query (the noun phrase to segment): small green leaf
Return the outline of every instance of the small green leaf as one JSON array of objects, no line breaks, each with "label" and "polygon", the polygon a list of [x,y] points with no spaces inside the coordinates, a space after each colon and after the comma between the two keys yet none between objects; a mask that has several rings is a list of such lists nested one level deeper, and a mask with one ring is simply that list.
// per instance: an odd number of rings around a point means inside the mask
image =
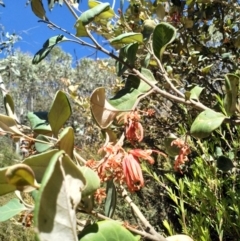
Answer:
[{"label": "small green leaf", "polygon": [[110,40],[110,43],[115,44],[128,44],[138,42],[138,43],[142,43],[143,41],[143,35],[140,33],[136,33],[133,32],[129,33],[125,33],[118,36]]},{"label": "small green leaf", "polygon": [[[37,136],[35,143],[35,147],[37,151],[37,152],[42,153],[40,152],[44,152],[48,150],[54,146],[54,144],[50,142],[49,138],[46,137],[48,136],[42,135],[41,134]],[[44,142],[46,143],[43,143]]]},{"label": "small green leaf", "polygon": [[162,58],[163,52],[164,52],[166,47],[175,40],[176,36],[176,29],[171,25],[165,22],[162,22],[155,27],[153,34],[153,40],[152,42],[154,53],[159,60],[163,59]]},{"label": "small green leaf", "polygon": [[74,140],[74,131],[72,127],[67,127],[60,133],[59,140],[59,146],[60,150],[64,150],[72,159],[73,157]]},{"label": "small green leaf", "polygon": [[83,229],[79,236],[79,241],[90,241],[88,240],[95,241],[124,241],[122,240],[131,241],[139,241],[140,237],[139,236],[135,236],[118,222],[112,220],[110,221],[103,221],[92,224]]},{"label": "small green leaf", "polygon": [[34,56],[33,61],[32,59],[32,64],[38,64],[42,60],[50,53],[54,46],[61,42],[68,40],[68,39],[63,36],[64,35],[59,35],[50,38],[44,43],[43,48],[38,51]]},{"label": "small green leaf", "polygon": [[239,76],[232,74],[226,74],[225,77],[225,89],[226,93],[224,99],[224,106],[226,113],[230,116],[231,116],[235,113],[236,109],[236,106],[238,98],[239,84]]},{"label": "small green leaf", "polygon": [[27,117],[30,123],[32,129],[33,129],[39,126],[47,123],[46,120],[40,119],[37,115],[32,112],[28,112]]},{"label": "small green leaf", "polygon": [[231,170],[234,166],[232,162],[232,160],[227,157],[223,155],[221,157],[220,155],[217,159],[217,168],[224,172],[227,172]]},{"label": "small green leaf", "polygon": [[53,133],[56,138],[58,135],[59,130],[60,130],[71,115],[72,111],[71,112],[71,107],[68,99],[65,93],[61,91],[58,91],[55,96],[53,103],[48,114],[48,119]]},{"label": "small green leaf", "polygon": [[85,167],[80,167],[79,170],[83,173],[84,177],[86,180],[86,184],[83,190],[82,191],[82,197],[85,197],[90,195],[94,193],[100,186],[100,180],[96,172],[95,172],[91,169],[89,167],[83,166]]},{"label": "small green leaf", "polygon": [[191,88],[190,95],[190,99],[197,100],[198,102],[199,98],[199,97],[201,93],[204,88],[199,86],[195,86],[192,90]]},{"label": "small green leaf", "polygon": [[0,207],[0,222],[2,222],[8,220],[21,212],[25,210],[27,210],[27,208],[21,203],[19,199],[15,198],[13,199],[12,199],[7,203],[4,205]]},{"label": "small green leaf", "polygon": [[196,138],[203,138],[207,137],[216,129],[220,126],[227,117],[221,113],[213,111],[214,110],[208,109],[199,114],[193,123],[190,131],[191,135],[195,137]]},{"label": "small green leaf", "polygon": [[105,216],[112,218],[113,215],[116,207],[117,199],[117,194],[115,185],[113,181],[114,180],[108,180],[107,182],[106,195],[107,193],[105,204],[105,210],[104,208]]}]

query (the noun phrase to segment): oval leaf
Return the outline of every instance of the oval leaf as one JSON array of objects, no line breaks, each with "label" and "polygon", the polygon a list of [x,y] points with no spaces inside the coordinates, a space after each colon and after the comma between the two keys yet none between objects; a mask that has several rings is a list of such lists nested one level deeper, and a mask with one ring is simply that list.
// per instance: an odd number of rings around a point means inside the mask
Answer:
[{"label": "oval leaf", "polygon": [[93,115],[94,118],[99,126],[103,129],[104,129],[111,125],[114,119],[119,111],[115,108],[106,100],[105,93],[105,89],[102,87],[95,89],[90,98],[91,107],[91,111]]},{"label": "oval leaf", "polygon": [[44,20],[47,20],[45,13],[46,13],[43,5],[42,0],[31,0],[31,7],[34,14],[38,17]]},{"label": "oval leaf", "polygon": [[0,207],[0,222],[6,221],[7,220],[13,217],[21,212],[25,210],[27,210],[27,208],[21,203],[19,199],[15,198],[13,199],[12,199],[6,204]]},{"label": "oval leaf", "polygon": [[82,191],[82,196],[85,197],[86,197],[94,193],[100,186],[100,180],[96,172],[89,168],[89,167],[83,166],[85,167],[80,167],[79,170],[83,173],[84,177],[86,180],[86,184],[83,190]]},{"label": "oval leaf", "polygon": [[192,136],[193,136],[196,138],[203,138],[208,137],[211,133],[213,131],[219,127],[227,117],[221,113],[208,109],[200,113],[192,124],[190,132]]},{"label": "oval leaf", "polygon": [[48,114],[48,118],[50,126],[55,137],[59,136],[58,135],[59,130],[62,128],[65,123],[69,118],[71,114],[72,113],[70,104],[68,99],[65,93],[61,91],[58,91],[55,96],[53,103]]},{"label": "oval leaf", "polygon": [[55,45],[59,43],[68,40],[63,35],[59,35],[50,38],[44,43],[43,48],[38,51],[34,56],[33,61],[32,59],[32,64],[37,64],[42,60],[48,55]]},{"label": "oval leaf", "polygon": [[155,27],[153,34],[153,39],[152,44],[154,52],[154,53],[159,60],[161,60],[163,52],[164,52],[166,47],[172,42],[173,42],[176,37],[176,30],[172,25],[168,24],[169,23],[162,22]]},{"label": "oval leaf", "polygon": [[60,150],[54,149],[53,150],[47,151],[43,153],[37,155],[31,156],[27,158],[23,161],[23,164],[25,164],[31,167],[31,168],[35,174],[35,176],[36,180],[40,183],[42,180],[44,174],[54,154],[55,154]]},{"label": "oval leaf", "polygon": [[95,241],[124,241],[122,240],[131,241],[136,241],[140,240],[140,236],[135,236],[129,231],[125,228],[119,223],[111,220],[112,221],[103,221],[90,225],[83,229],[84,230],[80,233],[79,240],[80,241],[90,241],[88,240]]},{"label": "oval leaf", "polygon": [[220,155],[217,159],[217,168],[224,172],[227,172],[231,170],[234,166],[232,160],[227,157],[223,155],[221,157]]}]

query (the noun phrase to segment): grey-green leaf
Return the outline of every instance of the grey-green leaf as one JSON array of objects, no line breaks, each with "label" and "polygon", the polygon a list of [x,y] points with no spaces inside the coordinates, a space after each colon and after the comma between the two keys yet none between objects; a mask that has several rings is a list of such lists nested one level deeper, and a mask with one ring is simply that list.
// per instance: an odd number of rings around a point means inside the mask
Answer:
[{"label": "grey-green leaf", "polygon": [[42,60],[50,53],[54,46],[61,42],[68,40],[63,35],[59,35],[50,38],[44,43],[43,48],[38,51],[34,56],[33,61],[32,59],[32,64],[37,64]]},{"label": "grey-green leaf", "polygon": [[58,135],[59,130],[62,128],[65,123],[69,118],[70,117],[72,112],[70,104],[68,99],[65,93],[61,91],[58,91],[55,96],[53,103],[48,114],[48,119],[53,133],[56,138]]},{"label": "grey-green leaf", "polygon": [[207,137],[216,129],[220,126],[227,117],[221,113],[213,111],[214,110],[208,109],[199,114],[193,123],[190,131],[191,135],[195,137],[196,138],[203,138]]},{"label": "grey-green leaf", "polygon": [[175,40],[176,36],[176,30],[173,26],[168,23],[164,22],[162,22],[156,26],[153,32],[153,40],[152,42],[154,53],[159,60],[163,59],[162,58],[162,55],[166,47]]},{"label": "grey-green leaf", "polygon": [[7,220],[13,217],[21,212],[25,210],[27,210],[27,208],[21,203],[19,199],[15,198],[13,199],[12,199],[7,203],[4,205],[0,207],[0,222],[6,221]]},{"label": "grey-green leaf", "polygon": [[104,211],[106,216],[110,218],[112,218],[113,215],[116,207],[117,201],[117,194],[115,185],[113,181],[114,180],[108,180],[107,183],[106,193],[107,195],[105,203],[105,209]]}]

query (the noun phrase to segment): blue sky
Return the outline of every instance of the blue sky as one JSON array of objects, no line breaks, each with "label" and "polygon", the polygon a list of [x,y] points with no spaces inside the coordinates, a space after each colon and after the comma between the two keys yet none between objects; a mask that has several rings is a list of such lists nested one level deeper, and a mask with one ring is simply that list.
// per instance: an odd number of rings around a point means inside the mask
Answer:
[{"label": "blue sky", "polygon": [[[20,48],[24,52],[28,52],[34,54],[41,48],[43,44],[47,39],[51,37],[60,34],[64,34],[60,31],[56,30],[50,30],[45,23],[38,23],[39,18],[35,16],[31,9],[30,5],[26,6],[26,0],[3,0],[6,6],[5,8],[0,6],[0,22],[4,27],[6,32],[15,33],[21,36],[22,40],[16,43],[15,47]],[[52,11],[48,11],[47,0],[43,0],[46,12],[47,17],[53,22],[58,25],[66,29],[70,32],[75,33],[74,23],[75,25],[75,19],[68,10],[66,6],[55,5]],[[65,42],[60,45],[63,50],[71,54],[76,53],[77,58],[87,57],[91,57],[95,58],[97,56],[91,56],[94,52],[94,50],[80,45]],[[80,1],[79,9],[82,11],[88,10],[87,0]],[[99,53],[97,57],[105,57],[103,54]],[[101,2],[108,2],[112,3],[112,1],[101,0]],[[105,40],[99,38],[100,42]],[[119,1],[117,0],[116,2],[118,5]],[[120,6],[116,6],[117,8]]]}]

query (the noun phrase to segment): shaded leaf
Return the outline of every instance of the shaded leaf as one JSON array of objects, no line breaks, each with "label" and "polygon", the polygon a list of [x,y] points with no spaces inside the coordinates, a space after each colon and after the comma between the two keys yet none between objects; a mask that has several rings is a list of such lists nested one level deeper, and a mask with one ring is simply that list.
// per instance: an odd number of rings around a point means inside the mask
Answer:
[{"label": "shaded leaf", "polygon": [[155,27],[153,34],[153,40],[152,42],[154,53],[155,54],[157,58],[161,60],[163,52],[164,52],[166,47],[175,40],[176,36],[176,30],[173,26],[168,23],[164,22],[162,22]]},{"label": "shaded leaf", "polygon": [[79,170],[83,173],[84,177],[86,180],[86,184],[83,190],[82,191],[82,197],[85,197],[90,195],[94,193],[100,186],[100,180],[96,172],[95,172],[91,169],[89,167],[83,166],[85,167],[80,167]]},{"label": "shaded leaf", "polygon": [[43,5],[42,0],[31,0],[31,6],[32,10],[36,16],[44,20],[47,20],[47,18],[45,14],[46,13]]},{"label": "shaded leaf", "polygon": [[235,113],[236,109],[236,106],[238,98],[239,84],[239,76],[232,74],[226,74],[225,77],[225,89],[226,93],[224,99],[224,106],[226,113],[230,116],[231,116]]},{"label": "shaded leaf", "polygon": [[0,168],[0,196],[1,196],[14,191],[16,190],[16,187],[13,185],[9,184],[5,175],[6,171],[9,168],[7,167],[5,168]]},{"label": "shaded leaf", "polygon": [[40,183],[41,182],[46,169],[50,162],[53,155],[60,151],[57,149],[52,149],[54,150],[47,151],[43,153],[31,156],[25,159],[24,158],[23,164],[25,164],[31,167],[31,168],[35,174],[35,176],[36,180]]},{"label": "shaded leaf", "polygon": [[34,217],[34,222],[38,228],[38,238],[41,240],[77,240],[76,223],[75,209],[81,200],[81,191],[85,184],[85,179],[79,169],[63,151],[59,151],[53,156],[49,165],[44,175],[36,202]]},{"label": "shaded leaf", "polygon": [[106,99],[105,93],[105,89],[102,87],[95,89],[90,98],[91,107],[91,111],[94,118],[99,126],[103,129],[104,129],[111,125],[118,112],[118,110],[111,105]]},{"label": "shaded leaf", "polygon": [[33,129],[39,126],[47,123],[46,120],[44,120],[40,118],[35,114],[32,112],[28,112],[27,117],[30,123],[32,129]]},{"label": "shaded leaf", "polygon": [[209,109],[200,113],[192,124],[190,132],[192,136],[193,136],[196,138],[203,138],[208,137],[211,133],[212,132],[220,126],[227,117],[221,113],[213,111],[214,110]]},{"label": "shaded leaf", "polygon": [[[151,86],[150,86],[146,83],[135,76],[131,75],[129,75],[126,82],[125,87],[118,92],[114,97],[109,100],[109,103],[120,111],[127,111],[131,110],[131,109],[138,99],[139,96],[145,93],[151,89]],[[156,84],[157,82],[154,77],[150,70],[143,68],[142,67],[141,72],[152,84]]]},{"label": "shaded leaf", "polygon": [[33,61],[32,59],[32,64],[37,64],[42,60],[50,53],[54,46],[61,42],[68,40],[63,35],[59,35],[50,38],[44,43],[43,48],[38,51],[34,56]]},{"label": "shaded leaf", "polygon": [[53,133],[56,138],[58,135],[59,130],[62,128],[65,123],[69,118],[70,117],[72,112],[70,104],[68,99],[65,93],[61,91],[58,91],[55,96],[53,103],[48,114],[48,119]]},{"label": "shaded leaf", "polygon": [[217,160],[217,168],[224,172],[227,172],[231,170],[234,166],[232,160],[227,157],[223,155],[222,155],[218,157]]},{"label": "shaded leaf", "polygon": [[104,209],[105,216],[112,218],[113,217],[117,202],[117,194],[115,185],[113,181],[114,180],[108,180],[107,183],[106,194],[107,194]]},{"label": "shaded leaf", "polygon": [[125,228],[119,223],[111,220],[112,221],[103,221],[95,223],[84,228],[82,232],[80,233],[79,238],[80,241],[90,241],[88,240],[95,241],[109,241],[107,240],[116,241],[121,241],[125,240],[130,241],[136,241],[140,240],[140,236],[135,236],[129,231]]},{"label": "shaded leaf", "polygon": [[19,199],[15,198],[13,200],[12,198],[9,202],[2,206],[0,206],[0,222],[6,221],[7,220],[13,217],[21,212],[25,210],[27,210],[27,208],[21,203]]}]

